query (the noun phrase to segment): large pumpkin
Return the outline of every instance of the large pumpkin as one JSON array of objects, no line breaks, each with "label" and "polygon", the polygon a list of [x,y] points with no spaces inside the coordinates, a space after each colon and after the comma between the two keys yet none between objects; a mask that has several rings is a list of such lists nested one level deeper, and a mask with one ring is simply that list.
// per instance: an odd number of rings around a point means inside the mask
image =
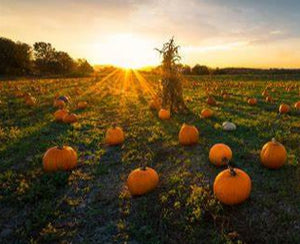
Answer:
[{"label": "large pumpkin", "polygon": [[213,116],[213,111],[210,109],[206,108],[201,111],[201,116],[204,118],[209,118]]},{"label": "large pumpkin", "polygon": [[189,125],[184,123],[181,128],[179,134],[179,140],[180,144],[185,145],[190,145],[197,144],[199,139],[199,134],[198,130],[195,126]]},{"label": "large pumpkin", "polygon": [[230,147],[225,144],[221,143],[219,143],[212,146],[209,152],[209,158],[210,162],[217,166],[227,165],[227,164],[232,158],[232,151]]},{"label": "large pumpkin", "polygon": [[155,189],[159,182],[159,177],[156,171],[153,169],[149,167],[142,167],[132,171],[129,175],[127,181],[127,185],[129,190],[132,195],[142,195],[147,193]]},{"label": "large pumpkin", "polygon": [[54,114],[55,121],[60,122],[62,122],[65,115],[66,116],[68,114],[68,110],[62,109],[58,109],[60,110],[57,110]]},{"label": "large pumpkin", "polygon": [[251,190],[251,180],[247,173],[240,169],[230,167],[230,168],[226,169],[219,173],[215,179],[213,187],[214,193],[217,199],[221,202],[227,205],[232,205],[239,204],[243,202],[249,198]]},{"label": "large pumpkin", "polygon": [[73,113],[68,114],[70,113],[66,114],[63,118],[63,122],[66,123],[70,124],[73,123],[77,122],[78,118],[77,120],[77,115]]},{"label": "large pumpkin", "polygon": [[71,147],[67,146],[63,146],[61,147],[57,146],[51,148],[47,150],[43,157],[43,164],[44,170],[48,172],[60,170],[69,170],[74,168],[77,164],[77,154],[75,150]]},{"label": "large pumpkin", "polygon": [[114,126],[110,128],[106,131],[105,139],[105,143],[112,146],[114,145],[118,145],[123,143],[125,139],[125,136],[123,131],[120,127]]},{"label": "large pumpkin", "polygon": [[160,109],[158,115],[161,120],[166,120],[170,119],[171,113],[170,115],[170,111],[166,109]]},{"label": "large pumpkin", "polygon": [[286,104],[281,104],[279,108],[279,113],[284,114],[289,112],[290,110],[290,106]]},{"label": "large pumpkin", "polygon": [[266,143],[263,147],[260,154],[261,163],[266,167],[273,169],[277,169],[283,166],[286,161],[287,157],[287,153],[285,147],[280,143],[275,140],[275,138],[274,137],[271,141]]}]

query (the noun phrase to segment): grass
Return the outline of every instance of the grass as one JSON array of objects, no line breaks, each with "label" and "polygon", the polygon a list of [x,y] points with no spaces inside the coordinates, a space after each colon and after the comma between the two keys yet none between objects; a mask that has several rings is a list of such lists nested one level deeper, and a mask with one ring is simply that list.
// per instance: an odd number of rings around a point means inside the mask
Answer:
[{"label": "grass", "polygon": [[[0,87],[0,208],[1,212],[0,227],[0,238],[1,242],[26,243],[51,243],[56,242],[71,243],[109,242],[150,243],[208,243],[299,243],[300,211],[300,192],[299,147],[300,135],[299,114],[293,110],[289,114],[278,116],[278,106],[282,102],[292,105],[299,99],[299,79],[289,80],[287,76],[283,80],[241,76],[211,77],[185,77],[184,92],[190,112],[186,114],[174,114],[169,122],[158,120],[157,111],[150,110],[148,104],[157,87],[157,76],[146,75],[144,80],[133,72],[124,73],[120,71],[110,75],[106,74],[97,78],[36,80],[2,81]],[[247,172],[251,177],[253,186],[251,197],[245,203],[233,207],[225,206],[216,200],[211,189],[215,176],[224,168],[215,168],[208,160],[208,153],[211,146],[219,141],[228,144],[233,152],[233,164]],[[79,167],[69,172],[45,173],[42,168],[42,157],[47,148],[62,142],[76,148],[79,158]],[[144,163],[156,169],[160,177],[159,187],[151,193],[141,197],[130,197],[125,184],[128,173]],[[289,155],[287,164],[279,170],[269,170],[261,166],[259,156],[260,148],[274,136],[285,145]],[[79,115],[79,122],[72,125],[58,124],[53,121],[53,98],[56,93],[71,96],[69,110]],[[178,132],[183,122],[194,124],[200,131],[200,142],[192,147],[183,147],[178,144]],[[125,129],[126,141],[122,146],[108,147],[103,142],[105,131],[113,122]],[[213,118],[203,120],[199,115],[203,108],[210,107],[206,104],[207,92],[214,96],[218,104],[212,108],[215,114]],[[38,99],[38,105],[34,107],[25,106],[23,99],[14,96],[16,89],[29,92]],[[271,85],[275,90],[271,93],[275,103],[266,103],[261,94],[266,85]],[[217,126],[229,118],[238,126],[236,131],[226,132]],[[90,106],[85,110],[76,110],[76,102],[87,100]],[[259,101],[257,106],[248,106],[246,97],[256,97]],[[231,94],[229,100],[222,100],[221,89]],[[286,87],[292,87],[291,91],[287,91]]]}]

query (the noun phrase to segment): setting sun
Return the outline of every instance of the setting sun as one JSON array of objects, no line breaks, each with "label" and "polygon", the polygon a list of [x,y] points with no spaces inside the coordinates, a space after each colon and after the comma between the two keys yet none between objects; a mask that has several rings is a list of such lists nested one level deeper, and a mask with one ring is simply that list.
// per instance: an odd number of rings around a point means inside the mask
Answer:
[{"label": "setting sun", "polygon": [[109,36],[105,39],[98,43],[92,45],[91,51],[91,55],[97,64],[98,57],[97,55],[101,56],[100,63],[106,62],[106,64],[112,64],[119,67],[126,68],[139,68],[150,65],[157,65],[159,60],[157,54],[154,50],[153,42],[140,38],[132,34],[128,33],[124,33],[120,34],[116,34]]}]

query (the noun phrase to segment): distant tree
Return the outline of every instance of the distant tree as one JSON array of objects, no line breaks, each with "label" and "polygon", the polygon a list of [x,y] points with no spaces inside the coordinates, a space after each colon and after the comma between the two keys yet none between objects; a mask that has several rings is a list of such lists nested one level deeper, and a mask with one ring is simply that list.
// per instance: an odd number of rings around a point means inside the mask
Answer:
[{"label": "distant tree", "polygon": [[187,109],[183,99],[183,94],[182,83],[180,78],[180,74],[178,68],[178,64],[181,58],[178,52],[179,46],[175,45],[173,38],[163,45],[162,49],[155,49],[160,53],[162,57],[161,72],[162,80],[161,78],[162,92],[162,97],[163,107],[168,108],[172,111],[181,111]]},{"label": "distant tree", "polygon": [[195,75],[208,75],[210,72],[208,67],[203,65],[196,64],[192,69],[192,73]]},{"label": "distant tree", "polygon": [[87,60],[83,59],[78,59],[77,62],[77,66],[76,70],[78,74],[85,75],[92,73],[94,71],[93,67],[89,64]]},{"label": "distant tree", "polygon": [[26,74],[30,72],[32,67],[32,60],[31,47],[28,45],[24,43],[18,42],[16,43],[9,39],[0,37],[0,74],[7,75],[22,75]]},{"label": "distant tree", "polygon": [[56,51],[55,50],[50,43],[41,42],[37,42],[33,44],[34,50],[35,64],[37,69],[39,73],[43,74],[48,73],[54,73],[56,68],[55,59],[55,55]]},{"label": "distant tree", "polygon": [[191,67],[188,65],[184,65],[183,67],[182,65],[181,72],[181,73],[185,75],[189,75],[193,72],[191,72]]},{"label": "distant tree", "polygon": [[65,52],[60,51],[54,53],[54,61],[53,59],[54,65],[54,69],[55,73],[62,74],[67,74],[71,73],[75,70],[76,66],[75,62],[74,61],[69,55],[69,54]]}]

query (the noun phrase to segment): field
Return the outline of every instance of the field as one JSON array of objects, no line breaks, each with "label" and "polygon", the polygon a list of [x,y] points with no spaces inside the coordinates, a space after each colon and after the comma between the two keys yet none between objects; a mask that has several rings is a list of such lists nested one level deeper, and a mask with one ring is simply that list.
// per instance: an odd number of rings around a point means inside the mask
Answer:
[{"label": "field", "polygon": [[[300,79],[259,79],[255,77],[189,76],[184,79],[184,95],[189,112],[185,114],[173,114],[170,120],[159,120],[156,110],[149,109],[149,102],[158,89],[158,77],[129,70],[116,70],[98,77],[74,79],[57,79],[4,81],[0,84],[0,243],[71,243],[174,243],[300,243],[300,175],[299,158],[300,126],[299,113],[294,108],[294,103],[299,100]],[[215,176],[225,168],[217,168],[208,161],[208,154],[211,146],[220,142],[229,145],[233,152],[232,164],[248,173],[252,181],[252,190],[250,198],[242,204],[235,206],[222,205],[214,196],[212,188]],[[48,173],[43,171],[42,158],[47,149],[60,144],[68,145],[77,150],[80,165],[74,170]],[[160,179],[158,187],[152,192],[140,197],[131,197],[126,186],[126,180],[129,172],[145,164],[153,168],[158,172]],[[274,137],[286,147],[288,154],[287,164],[277,170],[270,170],[261,165],[259,155],[262,146]],[[56,110],[52,104],[56,93],[71,97],[67,108],[78,115],[78,122],[70,125],[55,122],[53,114]],[[182,123],[194,124],[200,132],[199,144],[189,147],[181,146],[178,141],[178,134]],[[122,146],[109,147],[104,142],[105,132],[113,124],[123,127],[126,138]],[[223,131],[221,126],[223,122],[230,119],[237,125],[236,131]],[[34,106],[25,105],[23,92],[28,92],[38,100]],[[278,109],[281,102],[291,105],[291,112],[279,116]],[[200,113],[203,108],[212,108],[214,117],[206,119],[201,118]],[[206,103],[208,93],[216,99],[217,105],[212,107]],[[83,110],[76,109],[77,101],[88,101],[88,107]],[[274,101],[266,102],[262,93],[266,87]],[[257,106],[250,106],[247,102],[248,97],[258,98]],[[223,100],[222,91],[229,93],[229,99]]]}]

